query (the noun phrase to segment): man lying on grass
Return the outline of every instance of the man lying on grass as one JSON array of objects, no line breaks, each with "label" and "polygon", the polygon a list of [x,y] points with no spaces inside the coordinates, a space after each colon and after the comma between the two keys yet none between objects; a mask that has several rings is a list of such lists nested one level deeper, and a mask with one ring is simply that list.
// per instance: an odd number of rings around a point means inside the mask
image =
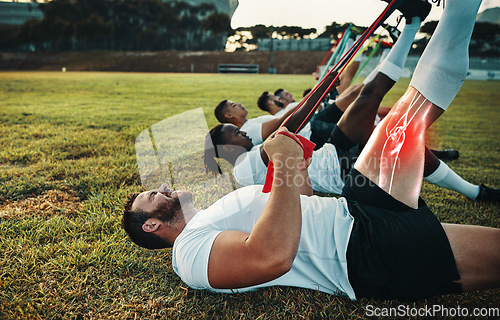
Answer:
[{"label": "man lying on grass", "polygon": [[[376,129],[347,178],[341,199],[300,195],[303,187],[308,194],[307,171],[308,160],[304,158],[304,143],[285,128],[265,142],[264,149],[275,167],[271,193],[262,193],[262,186],[249,186],[230,193],[205,210],[199,211],[193,206],[191,193],[169,190],[166,186],[131,197],[123,215],[123,226],[133,241],[142,246],[153,249],[173,246],[172,263],[175,271],[190,287],[225,292],[238,292],[260,287],[279,285],[303,287],[330,293],[343,293],[353,299],[362,297],[416,299],[435,295],[496,287],[500,286],[500,229],[476,226],[441,224],[419,197],[424,165],[424,135],[426,130],[446,109],[459,90],[467,71],[467,50],[480,0],[449,0],[437,29],[418,65],[408,91]],[[453,43],[445,40],[454,38]]]}]

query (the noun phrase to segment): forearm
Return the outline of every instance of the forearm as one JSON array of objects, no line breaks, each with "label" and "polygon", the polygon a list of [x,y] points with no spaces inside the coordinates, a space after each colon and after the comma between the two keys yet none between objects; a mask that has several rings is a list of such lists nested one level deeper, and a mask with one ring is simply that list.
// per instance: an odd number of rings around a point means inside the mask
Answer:
[{"label": "forearm", "polygon": [[256,243],[261,245],[266,244],[261,247],[264,260],[269,259],[279,261],[278,263],[285,261],[292,262],[296,254],[300,240],[301,224],[300,187],[295,182],[298,171],[295,167],[287,166],[285,160],[281,163],[275,162],[274,180],[269,199],[259,219],[253,229],[247,241],[250,246]]}]

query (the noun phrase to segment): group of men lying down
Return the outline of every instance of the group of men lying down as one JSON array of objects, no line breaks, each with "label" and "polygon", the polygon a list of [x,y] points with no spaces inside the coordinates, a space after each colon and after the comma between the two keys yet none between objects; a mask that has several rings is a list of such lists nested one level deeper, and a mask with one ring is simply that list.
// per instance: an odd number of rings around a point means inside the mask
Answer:
[{"label": "group of men lying down", "polygon": [[[123,212],[122,225],[134,244],[151,249],[172,248],[172,266],[175,273],[191,288],[233,293],[271,286],[291,286],[344,295],[352,299],[365,298],[415,300],[437,295],[500,287],[500,228],[440,223],[420,196],[422,177],[434,184],[460,192],[473,200],[499,202],[500,189],[467,183],[437,157],[449,155],[425,147],[425,132],[446,110],[459,91],[466,76],[468,65],[468,47],[481,0],[448,0],[436,30],[419,61],[407,91],[389,112],[380,108],[382,98],[399,78],[414,37],[431,6],[426,0],[404,1],[399,8],[405,19],[404,29],[388,55],[362,84],[339,90],[339,96],[321,102],[324,92],[340,85],[332,72],[297,110],[287,109],[293,98],[285,91],[262,95],[257,102],[271,113],[263,118],[247,119],[248,112],[241,104],[225,100],[215,108],[215,115],[221,123],[212,129],[207,137],[205,163],[208,170],[220,173],[216,158],[223,158],[234,165],[233,175],[242,187],[219,199],[206,209],[200,210],[194,206],[192,193],[185,190],[174,190],[165,184],[156,189],[130,195]],[[274,168],[269,190],[263,188],[267,168],[272,163]],[[314,195],[313,191],[338,194],[338,197]],[[311,112],[317,103],[324,103],[320,112]]]}]

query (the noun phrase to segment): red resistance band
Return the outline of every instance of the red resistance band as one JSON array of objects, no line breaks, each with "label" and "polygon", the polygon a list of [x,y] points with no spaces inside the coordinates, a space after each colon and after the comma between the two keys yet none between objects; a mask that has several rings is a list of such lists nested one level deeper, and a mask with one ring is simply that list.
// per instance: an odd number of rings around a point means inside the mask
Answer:
[{"label": "red resistance band", "polygon": [[[303,152],[303,159],[306,160],[312,157],[313,149],[317,145],[304,137],[299,135],[294,135],[284,131],[280,131],[275,134],[282,134],[291,138],[302,148]],[[265,182],[262,192],[265,193],[270,193],[273,182],[274,171],[274,167],[273,163],[269,160],[268,167]]]}]

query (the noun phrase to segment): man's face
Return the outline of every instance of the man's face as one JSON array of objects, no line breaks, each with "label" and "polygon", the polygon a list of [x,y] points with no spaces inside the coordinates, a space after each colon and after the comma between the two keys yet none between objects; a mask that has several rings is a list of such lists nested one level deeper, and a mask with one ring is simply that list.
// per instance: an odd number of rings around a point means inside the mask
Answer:
[{"label": "man's face", "polygon": [[234,125],[230,124],[224,124],[222,129],[222,133],[225,141],[227,145],[233,145],[240,146],[244,148],[248,151],[253,147],[252,139],[247,136],[246,132],[240,131],[238,127]]},{"label": "man's face", "polygon": [[295,100],[292,95],[291,93],[286,90],[283,90],[280,94],[280,100],[284,105],[288,105],[290,103],[295,102]]},{"label": "man's face", "polygon": [[232,101],[228,100],[226,104],[226,113],[230,114],[234,117],[242,119],[246,119],[246,117],[248,114],[248,110],[240,103],[236,103]]},{"label": "man's face", "polygon": [[282,109],[283,108],[286,106],[280,101],[280,97],[276,96],[273,94],[269,94],[268,96],[269,98],[267,102],[270,105],[274,104],[276,106]]},{"label": "man's face", "polygon": [[151,217],[157,218],[163,221],[170,221],[174,217],[182,212],[181,208],[183,204],[187,204],[192,203],[192,194],[187,191],[175,191],[167,186],[165,183],[160,188],[144,192],[138,195],[132,205],[131,210],[141,210],[151,215]]}]

